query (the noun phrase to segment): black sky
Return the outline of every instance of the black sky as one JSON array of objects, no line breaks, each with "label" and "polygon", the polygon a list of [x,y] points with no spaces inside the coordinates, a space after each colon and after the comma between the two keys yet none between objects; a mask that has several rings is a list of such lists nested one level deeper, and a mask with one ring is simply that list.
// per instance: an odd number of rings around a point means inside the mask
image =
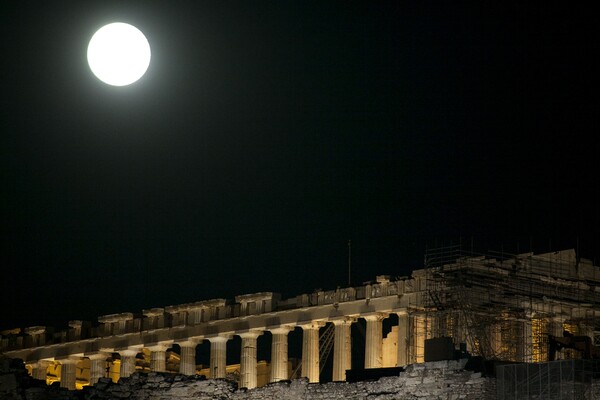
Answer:
[{"label": "black sky", "polygon": [[[598,158],[598,27],[591,10],[565,2],[515,3],[368,1],[142,1],[4,2],[0,8],[0,76],[1,82],[0,137],[2,306],[0,329],[44,324],[58,326],[75,319],[93,320],[101,315],[263,291],[281,292],[285,297],[348,284],[348,240],[352,239],[352,281],[357,284],[381,274],[400,276],[422,266],[426,247],[472,242],[477,249],[522,252],[579,248],[579,255],[600,262]],[[132,23],[145,33],[153,50],[149,72],[131,87],[110,87],[97,80],[87,67],[86,48],[91,35],[104,24],[117,21]]]}]

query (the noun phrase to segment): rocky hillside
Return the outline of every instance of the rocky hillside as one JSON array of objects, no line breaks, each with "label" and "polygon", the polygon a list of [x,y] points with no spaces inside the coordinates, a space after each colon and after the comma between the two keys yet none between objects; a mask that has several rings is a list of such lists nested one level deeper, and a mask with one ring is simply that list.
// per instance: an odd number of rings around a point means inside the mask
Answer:
[{"label": "rocky hillside", "polygon": [[208,380],[201,376],[189,376],[165,373],[137,373],[128,378],[121,379],[117,385],[108,379],[102,379],[93,387],[86,387],[81,391],[69,391],[56,385],[48,386],[29,377],[21,361],[4,359],[0,362],[0,400],[111,400],[115,399],[146,400],[267,400],[275,399],[286,400],[306,399],[323,400],[351,400],[366,399],[389,400],[405,400],[423,399],[432,400],[465,399],[495,399],[495,380],[464,369],[464,363],[460,361],[445,361],[411,365],[398,376],[381,378],[375,381],[310,384],[304,379],[276,383],[252,390],[238,389],[236,383],[226,380]]}]

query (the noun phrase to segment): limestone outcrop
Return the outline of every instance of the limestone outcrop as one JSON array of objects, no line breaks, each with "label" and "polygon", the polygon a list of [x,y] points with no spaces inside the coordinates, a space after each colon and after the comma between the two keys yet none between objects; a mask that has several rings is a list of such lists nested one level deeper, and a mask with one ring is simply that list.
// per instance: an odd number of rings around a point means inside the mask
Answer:
[{"label": "limestone outcrop", "polygon": [[89,386],[80,391],[69,391],[56,385],[46,386],[28,376],[22,363],[12,361],[4,363],[0,375],[0,399],[5,400],[116,400],[124,399],[135,400],[269,400],[273,399],[288,400],[310,399],[319,400],[414,400],[495,399],[495,380],[464,369],[465,360],[443,361],[409,365],[399,376],[383,377],[377,380],[356,382],[311,383],[306,379],[277,382],[253,390],[239,389],[235,382],[224,379],[208,379],[198,375],[191,376],[176,374],[152,372],[148,373],[135,373],[127,378],[121,378],[117,384],[106,378],[101,378],[95,386]]}]

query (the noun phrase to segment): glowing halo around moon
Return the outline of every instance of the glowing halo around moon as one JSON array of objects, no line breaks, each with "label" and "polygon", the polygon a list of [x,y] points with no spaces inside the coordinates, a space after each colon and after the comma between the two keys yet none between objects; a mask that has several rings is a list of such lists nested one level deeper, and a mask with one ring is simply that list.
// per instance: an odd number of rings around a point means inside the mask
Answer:
[{"label": "glowing halo around moon", "polygon": [[124,23],[117,22],[106,25],[101,28],[92,36],[87,49],[87,59],[91,70],[96,77],[107,84],[115,86],[124,86],[134,83],[144,75],[149,65],[151,56],[150,46],[144,34],[134,26]]}]

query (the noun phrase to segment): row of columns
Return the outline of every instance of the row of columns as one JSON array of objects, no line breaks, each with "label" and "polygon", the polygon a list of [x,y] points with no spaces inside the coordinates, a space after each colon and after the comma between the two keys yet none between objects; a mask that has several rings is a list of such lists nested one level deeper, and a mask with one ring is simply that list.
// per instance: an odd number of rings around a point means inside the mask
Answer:
[{"label": "row of columns", "polygon": [[[356,321],[356,317],[333,321],[334,327],[333,381],[342,381],[346,380],[346,370],[351,369],[351,324]],[[303,331],[302,346],[302,369],[301,375],[311,382],[319,382],[320,365],[319,340],[319,329],[326,323],[322,322],[312,322],[307,324],[300,325]],[[240,367],[240,387],[253,388],[257,386],[257,339],[262,334],[261,330],[238,334],[242,340],[241,344]],[[271,368],[270,383],[289,379],[288,370],[288,334],[295,328],[291,326],[282,326],[269,331],[272,335],[271,350]],[[365,368],[382,368],[382,321],[388,316],[384,314],[375,314],[365,317],[367,324],[365,352]],[[232,337],[228,336],[219,336],[208,339],[211,347],[210,354],[210,372],[212,378],[224,378],[226,373],[226,342]],[[181,348],[180,363],[180,373],[189,375],[195,373],[195,348],[198,341],[187,341],[179,344]],[[406,365],[408,344],[408,314],[399,314],[400,327],[398,353],[399,365]]]},{"label": "row of columns", "polygon": [[[397,366],[404,366],[408,364],[421,361],[422,356],[416,350],[424,340],[426,330],[417,323],[411,328],[408,312],[398,312]],[[342,319],[332,320],[334,327],[333,368],[333,381],[345,381],[346,371],[352,368],[351,361],[351,325],[355,322],[357,317],[347,317]],[[316,321],[298,325],[302,330],[302,366],[301,375],[311,382],[319,382],[320,363],[319,342],[319,329],[325,325],[325,321]],[[146,346],[138,346],[115,350],[120,354],[120,377],[129,377],[135,370],[135,357],[144,347],[150,350],[150,371],[166,372],[166,351],[174,342],[169,341]],[[241,339],[240,374],[240,387],[253,388],[257,387],[257,339],[263,333],[261,329],[238,334]],[[388,313],[374,313],[363,317],[366,322],[366,333],[364,363],[364,368],[379,368],[383,366],[382,351],[382,321],[388,317]],[[288,379],[288,335],[295,327],[291,325],[278,327],[270,330],[272,334],[271,355],[271,370],[270,383]],[[232,335],[223,335],[205,339],[210,342],[210,378],[224,378],[226,374],[226,344]],[[179,372],[186,375],[196,374],[196,346],[205,338],[192,338],[177,343],[180,347],[180,365]],[[76,364],[81,357],[68,357],[55,360],[61,364],[61,377],[60,386],[74,390],[76,381]],[[84,355],[90,359],[90,384],[96,384],[100,378],[106,376],[106,361],[112,349],[105,352]],[[521,322],[522,344],[515,350],[517,358],[524,361],[531,361],[531,350],[533,345],[532,324],[531,320]],[[490,326],[488,333],[490,350],[494,355],[501,352],[502,337],[499,326]],[[33,378],[45,380],[50,361],[41,360],[31,365]],[[550,331],[557,336],[562,336],[564,319],[555,319],[548,322]],[[457,331],[457,339],[465,342],[468,335],[464,327]]]},{"label": "row of columns", "polygon": [[[346,370],[351,369],[351,325],[357,318],[348,318],[332,321],[334,328],[333,363],[333,381],[345,381]],[[324,320],[300,325],[303,331],[302,344],[302,368],[301,375],[311,382],[319,382],[320,365],[319,340],[319,329],[325,325]],[[241,339],[240,374],[240,387],[253,388],[257,387],[257,339],[262,333],[261,329],[238,334]],[[272,335],[271,354],[271,368],[270,383],[289,379],[288,370],[288,334],[295,326],[281,326],[269,331]],[[382,368],[382,321],[388,314],[377,313],[363,317],[366,321],[365,368]],[[232,335],[225,335],[208,338],[210,345],[210,378],[224,378],[226,374],[226,344]],[[191,338],[178,343],[180,350],[180,362],[179,373],[193,376],[196,372],[196,347],[204,338]],[[120,356],[120,377],[128,377],[135,372],[135,356],[142,351],[143,345],[116,350]],[[166,352],[172,342],[145,346],[150,352],[150,369],[154,372],[166,372]],[[398,365],[406,365],[408,358],[408,315],[402,312],[399,316]],[[74,357],[57,360],[61,365],[61,377],[60,386],[70,389],[75,389],[76,364],[79,359]],[[96,384],[100,378],[105,376],[105,362],[110,353],[99,352],[85,356],[90,358],[90,384]],[[44,380],[49,361],[41,361],[33,365],[33,378]]]}]

